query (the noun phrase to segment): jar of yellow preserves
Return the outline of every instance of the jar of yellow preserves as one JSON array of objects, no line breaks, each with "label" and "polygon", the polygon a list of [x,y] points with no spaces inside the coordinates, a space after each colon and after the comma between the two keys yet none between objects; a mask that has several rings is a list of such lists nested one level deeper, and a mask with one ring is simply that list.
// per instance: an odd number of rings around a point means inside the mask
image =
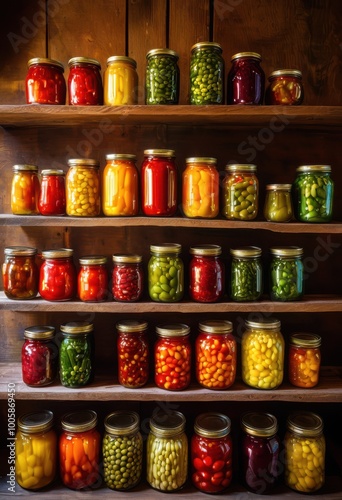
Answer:
[{"label": "jar of yellow preserves", "polygon": [[13,175],[11,189],[11,210],[14,215],[35,215],[39,214],[39,210],[40,184],[38,174],[38,167],[34,165],[21,164],[13,166]]},{"label": "jar of yellow preserves", "polygon": [[216,166],[217,162],[216,158],[198,157],[186,158],[186,168],[183,173],[182,180],[182,208],[185,216],[193,218],[213,218],[217,216],[219,212],[219,175]]},{"label": "jar of yellow preserves", "polygon": [[107,67],[104,76],[104,104],[109,106],[122,105],[133,105],[138,103],[138,75],[136,70],[137,64],[135,60],[129,57],[123,56],[112,56],[107,59]]},{"label": "jar of yellow preserves", "polygon": [[103,172],[102,195],[102,209],[105,216],[133,216],[138,214],[139,205],[138,202],[138,172],[136,166],[136,156],[131,154],[106,154],[106,164]]},{"label": "jar of yellow preserves", "polygon": [[92,159],[70,159],[68,162],[69,168],[66,175],[66,213],[70,216],[80,216],[87,217],[98,216],[100,213],[100,187],[99,162]]}]

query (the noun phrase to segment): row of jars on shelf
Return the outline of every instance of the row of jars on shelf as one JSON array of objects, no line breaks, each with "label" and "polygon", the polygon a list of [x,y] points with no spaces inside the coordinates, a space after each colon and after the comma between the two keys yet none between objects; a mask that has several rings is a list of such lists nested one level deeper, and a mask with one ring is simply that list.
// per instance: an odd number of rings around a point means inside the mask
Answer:
[{"label": "row of jars on shelf", "polygon": [[[145,472],[147,483],[154,489],[164,492],[174,492],[184,487],[188,481],[199,490],[206,493],[220,493],[227,490],[232,483],[234,470],[239,470],[238,478],[248,490],[259,494],[272,492],[276,484],[283,480],[288,487],[298,492],[312,493],[320,489],[325,481],[325,454],[326,448],[323,419],[317,414],[305,411],[290,413],[287,417],[283,441],[278,436],[278,419],[271,413],[247,412],[240,416],[240,427],[235,433],[239,443],[237,453],[233,453],[232,421],[226,414],[211,412],[198,414],[195,418],[192,429],[186,432],[186,417],[181,411],[155,409],[151,417],[141,422],[137,411],[117,410],[105,416],[103,424],[105,430],[100,433],[97,413],[93,409],[63,414],[57,430],[53,413],[48,410],[20,415],[17,422],[15,454],[15,471],[17,484],[29,490],[37,490],[51,484],[56,478],[58,468],[61,483],[73,490],[92,490],[105,485],[112,490],[127,491],[138,485]],[[142,429],[147,433],[145,447]]]}]

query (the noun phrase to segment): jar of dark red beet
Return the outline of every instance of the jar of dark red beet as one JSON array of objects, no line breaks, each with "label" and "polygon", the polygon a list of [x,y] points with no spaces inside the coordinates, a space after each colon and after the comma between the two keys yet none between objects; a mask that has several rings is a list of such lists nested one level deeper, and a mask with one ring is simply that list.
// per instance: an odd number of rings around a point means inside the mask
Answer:
[{"label": "jar of dark red beet", "polygon": [[68,65],[70,70],[68,80],[68,99],[69,105],[103,105],[103,89],[101,73],[101,64],[97,60],[84,57],[74,57],[69,60]]},{"label": "jar of dark red beet", "polygon": [[50,215],[65,215],[66,211],[65,175],[64,171],[59,169],[46,169],[41,172],[41,186],[38,204],[39,211],[41,215],[49,216]]},{"label": "jar of dark red beet", "polygon": [[58,366],[58,350],[57,346],[53,341],[55,333],[55,328],[51,326],[33,326],[25,329],[24,334],[25,340],[21,350],[22,372],[23,382],[30,386],[45,386],[51,384],[56,377]]},{"label": "jar of dark red beet", "polygon": [[58,61],[47,58],[33,58],[28,61],[28,71],[25,82],[26,88],[26,100],[27,104],[42,104],[65,105],[66,99],[66,84],[63,73],[64,73],[64,66]]},{"label": "jar of dark red beet", "polygon": [[113,257],[112,286],[112,292],[114,300],[126,302],[132,302],[137,301],[140,299],[143,292],[143,285],[144,277],[143,279],[142,257],[141,255],[129,254],[114,254]]},{"label": "jar of dark red beet", "polygon": [[116,324],[116,328],[118,336],[117,341],[118,367],[118,381],[122,386],[130,388],[136,388],[141,387],[146,384],[149,374],[149,346],[147,334],[148,323],[144,321],[130,320],[123,320]]},{"label": "jar of dark red beet", "polygon": [[77,275],[75,266],[73,260],[73,249],[61,249],[42,251],[42,256],[43,262],[40,268],[39,289],[39,293],[43,299],[51,301],[60,301],[71,300],[76,297],[77,287]]},{"label": "jar of dark red beet", "polygon": [[189,272],[190,276],[189,285],[189,294],[192,300],[199,302],[215,302],[222,298],[225,290],[225,267],[223,262],[220,257],[222,250],[219,245],[199,245],[189,249],[192,256],[189,266]]},{"label": "jar of dark red beet", "polygon": [[265,84],[265,75],[263,70],[260,65],[261,57],[258,53],[252,52],[240,52],[231,57],[232,65],[228,75],[227,96],[227,104],[252,104],[257,105],[263,103]]}]

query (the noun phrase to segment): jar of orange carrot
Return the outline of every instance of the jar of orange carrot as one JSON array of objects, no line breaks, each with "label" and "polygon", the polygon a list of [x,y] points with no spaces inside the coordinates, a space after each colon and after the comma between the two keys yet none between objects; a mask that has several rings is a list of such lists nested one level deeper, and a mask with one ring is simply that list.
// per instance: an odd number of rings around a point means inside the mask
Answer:
[{"label": "jar of orange carrot", "polygon": [[320,344],[321,346],[321,338],[319,335],[306,333],[296,333],[291,336],[290,340],[288,361],[289,365],[289,370],[288,374],[290,383],[295,386],[305,388],[310,388],[316,386],[319,380],[319,376],[321,359]]}]

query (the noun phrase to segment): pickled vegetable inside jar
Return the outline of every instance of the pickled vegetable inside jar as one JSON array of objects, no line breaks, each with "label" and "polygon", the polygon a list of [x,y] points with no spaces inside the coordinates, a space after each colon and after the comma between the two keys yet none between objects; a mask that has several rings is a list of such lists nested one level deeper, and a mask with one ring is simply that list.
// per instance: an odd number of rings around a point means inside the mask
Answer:
[{"label": "pickled vegetable inside jar", "polygon": [[289,368],[288,373],[290,383],[298,387],[310,388],[318,385],[321,359],[320,347],[321,343],[321,337],[318,335],[306,333],[296,333],[290,336],[290,341],[288,357]]},{"label": "pickled vegetable inside jar", "polygon": [[69,168],[66,177],[66,213],[70,216],[81,216],[90,217],[99,215],[101,206],[100,197],[100,186],[99,165],[98,161],[90,159],[70,159],[68,162]]},{"label": "pickled vegetable inside jar", "polygon": [[219,175],[216,166],[218,161],[214,158],[200,157],[186,158],[186,168],[183,173],[182,178],[182,208],[185,216],[192,218],[213,218],[217,216],[219,212]]},{"label": "pickled vegetable inside jar", "polygon": [[272,105],[298,105],[302,104],[304,97],[304,90],[302,80],[302,75],[301,71],[293,69],[281,69],[272,72],[268,78],[269,84],[265,93],[265,104]]},{"label": "pickled vegetable inside jar", "polygon": [[25,340],[21,351],[22,373],[23,382],[28,385],[36,387],[40,386],[42,387],[51,384],[56,378],[58,366],[58,346],[53,342],[55,334],[55,328],[51,326],[43,326],[34,326],[26,328],[24,332],[24,336]]},{"label": "pickled vegetable inside jar", "polygon": [[68,62],[69,69],[68,84],[68,101],[69,105],[103,105],[103,89],[101,71],[101,64],[95,59],[83,57],[73,57]]},{"label": "pickled vegetable inside jar", "polygon": [[265,82],[265,74],[260,64],[261,62],[261,58],[260,54],[253,52],[242,52],[233,55],[231,59],[232,65],[228,74],[227,85],[227,104],[259,105],[263,103]]},{"label": "pickled vegetable inside jar", "polygon": [[189,294],[192,300],[200,302],[215,302],[219,300],[223,297],[225,290],[225,266],[220,257],[222,250],[221,246],[217,245],[198,245],[189,249],[192,256],[189,266],[189,272],[190,276],[189,283]]},{"label": "pickled vegetable inside jar", "polygon": [[40,193],[40,184],[38,176],[38,167],[34,165],[21,164],[13,166],[13,175],[11,187],[11,210],[14,215],[35,215],[39,214],[39,208],[38,208]]},{"label": "pickled vegetable inside jar", "polygon": [[99,255],[100,256],[85,256],[79,259],[80,268],[78,274],[78,290],[77,294],[80,300],[86,302],[99,302],[107,300],[109,295],[109,289],[108,291],[109,281],[106,265],[108,257]]},{"label": "pickled vegetable inside jar", "polygon": [[248,247],[243,247],[229,250],[232,257],[231,270],[231,299],[235,301],[250,301],[257,300],[261,297],[263,286],[261,255],[262,251],[261,248],[252,246]]},{"label": "pickled vegetable inside jar", "polygon": [[75,298],[77,291],[77,277],[76,268],[73,261],[73,250],[61,248],[61,249],[42,251],[41,255],[43,262],[40,268],[39,287],[39,293],[43,299],[51,301],[62,301],[71,300]]},{"label": "pickled vegetable inside jar", "polygon": [[200,105],[217,104],[224,104],[224,60],[222,56],[222,49],[221,45],[215,42],[199,42],[191,47],[190,76],[190,104]]},{"label": "pickled vegetable inside jar", "polygon": [[270,266],[270,292],[271,300],[280,301],[287,301],[298,300],[302,298],[304,294],[304,280],[303,276],[304,272],[304,267],[302,259],[303,253],[303,248],[292,246],[287,247],[274,247],[270,249],[272,260]]},{"label": "pickled vegetable inside jar", "polygon": [[179,70],[177,62],[179,58],[178,54],[174,50],[161,48],[159,49],[153,49],[148,52],[146,56],[146,89],[145,104],[152,105],[165,104],[167,105],[178,104],[179,96]]},{"label": "pickled vegetable inside jar", "polygon": [[128,320],[122,320],[116,324],[117,336],[118,373],[118,381],[122,386],[130,388],[136,388],[141,387],[147,383],[149,375],[149,355],[150,351],[147,333],[148,324],[144,321]]},{"label": "pickled vegetable inside jar", "polygon": [[264,208],[264,216],[267,221],[276,222],[288,222],[292,219],[293,215],[293,210],[291,192],[292,184],[270,184],[266,186],[266,196]]},{"label": "pickled vegetable inside jar", "polygon": [[153,301],[160,302],[176,302],[182,300],[184,293],[184,265],[180,255],[182,249],[180,244],[174,243],[167,243],[163,244],[150,246],[151,256],[148,265],[148,288],[150,297]]},{"label": "pickled vegetable inside jar", "polygon": [[62,63],[53,59],[47,58],[33,58],[28,61],[28,70],[25,81],[26,104],[33,104],[65,105],[66,101],[66,82],[64,76],[64,67]]},{"label": "pickled vegetable inside jar", "polygon": [[41,172],[41,186],[38,206],[40,214],[48,216],[51,215],[64,215],[66,211],[65,178],[65,174],[63,170],[55,169],[46,169]]},{"label": "pickled vegetable inside jar", "polygon": [[142,263],[142,256],[135,254],[114,254],[113,257],[112,288],[112,292],[114,300],[124,302],[134,302],[139,300],[142,296],[144,279]]},{"label": "pickled vegetable inside jar", "polygon": [[225,169],[226,173],[222,186],[223,204],[222,215],[228,219],[245,220],[252,220],[256,218],[258,210],[259,183],[256,174],[256,166],[251,164],[237,164],[233,165],[227,165]]},{"label": "pickled vegetable inside jar", "polygon": [[38,267],[36,263],[37,248],[15,246],[11,246],[4,249],[5,261],[2,266],[2,273],[4,292],[7,298],[12,299],[31,299],[36,297],[38,293],[39,273]]},{"label": "pickled vegetable inside jar", "polygon": [[102,209],[105,216],[133,216],[138,214],[139,208],[139,199],[138,172],[135,164],[137,156],[129,154],[106,154],[106,164],[103,173],[102,196]]},{"label": "pickled vegetable inside jar", "polygon": [[133,105],[138,103],[138,75],[136,70],[137,64],[135,60],[129,57],[123,56],[112,56],[107,59],[107,67],[104,76],[104,104],[109,106],[122,105]]}]

